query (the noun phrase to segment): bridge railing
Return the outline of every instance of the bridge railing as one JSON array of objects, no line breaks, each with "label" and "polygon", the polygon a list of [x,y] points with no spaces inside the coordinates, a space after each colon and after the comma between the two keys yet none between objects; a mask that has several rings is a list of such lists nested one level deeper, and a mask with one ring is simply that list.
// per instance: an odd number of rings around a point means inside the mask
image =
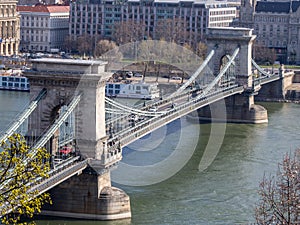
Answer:
[{"label": "bridge railing", "polygon": [[[243,87],[235,85],[234,87],[230,87],[207,94],[207,96],[199,99],[194,99],[166,112],[166,113],[157,117],[152,118],[144,122],[139,124],[136,126],[121,133],[116,137],[107,141],[113,143],[118,143],[119,146],[125,146],[145,135],[162,126],[174,120],[195,110],[210,104],[214,102],[224,98],[244,91]],[[108,147],[108,152],[115,151],[115,146],[113,145],[110,147]]]},{"label": "bridge railing", "polygon": [[79,156],[77,157],[71,158],[70,160],[57,166],[52,170],[48,173],[49,176],[50,177],[39,181],[39,183],[33,186],[28,190],[30,191],[36,191],[36,190],[41,194],[66,180],[72,176],[80,173],[87,167],[89,160],[90,159],[86,159],[82,161],[77,161],[79,160]]},{"label": "bridge railing", "polygon": [[[47,178],[37,178],[34,182],[34,184],[30,183],[26,185],[30,187],[27,193],[35,193],[35,195],[30,197],[34,198],[43,193],[54,187],[73,176],[80,173],[87,167],[89,160],[90,159],[86,159],[82,161],[77,161],[81,158],[78,156],[79,157],[74,157],[67,160],[56,167],[52,170],[48,172],[49,177]],[[1,211],[5,211],[5,215],[11,212],[16,208],[8,208],[9,204],[3,206],[0,210]]]}]

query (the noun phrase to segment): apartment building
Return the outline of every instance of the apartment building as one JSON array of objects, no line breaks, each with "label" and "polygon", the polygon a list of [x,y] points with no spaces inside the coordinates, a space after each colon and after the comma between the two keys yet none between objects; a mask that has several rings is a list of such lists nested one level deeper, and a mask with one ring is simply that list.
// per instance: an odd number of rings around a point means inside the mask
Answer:
[{"label": "apartment building", "polygon": [[285,64],[300,64],[300,1],[264,1],[246,0],[242,0],[240,12],[240,17],[239,26],[253,28],[254,32],[257,36],[256,43],[276,50],[277,60]]},{"label": "apartment building", "polygon": [[45,52],[49,52],[53,49],[61,49],[63,46],[65,38],[68,34],[69,24],[69,6],[47,5],[38,5],[34,6],[17,6],[17,9],[21,17],[20,20],[21,27],[20,36],[21,39],[20,44],[20,51]]},{"label": "apartment building", "polygon": [[18,54],[19,45],[20,39],[20,19],[16,10],[17,0],[1,0],[0,3],[0,55],[8,56],[16,54]]},{"label": "apartment building", "polygon": [[227,2],[219,1],[209,1],[192,0],[190,1],[182,0],[100,0],[78,0],[70,4],[70,21],[69,34],[74,39],[81,35],[87,34],[92,36],[97,35],[108,38],[112,37],[114,26],[117,22],[133,21],[143,23],[142,37],[156,39],[158,24],[162,21],[180,19],[186,31],[196,33],[196,37],[191,35],[189,38],[195,38],[201,40],[205,37],[206,27],[215,27],[228,26],[236,16],[236,7],[231,6]]}]

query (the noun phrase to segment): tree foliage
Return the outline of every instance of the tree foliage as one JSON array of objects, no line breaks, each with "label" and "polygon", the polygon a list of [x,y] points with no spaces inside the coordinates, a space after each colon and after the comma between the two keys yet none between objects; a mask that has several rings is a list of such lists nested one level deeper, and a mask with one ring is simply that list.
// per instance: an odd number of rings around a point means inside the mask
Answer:
[{"label": "tree foliage", "polygon": [[277,176],[268,178],[264,177],[262,182],[260,184],[260,188],[259,193],[260,197],[260,201],[256,209],[256,220],[257,224],[265,225],[268,224],[300,224],[300,150],[297,150],[294,156],[289,155],[291,154],[286,154],[281,164],[279,164]]},{"label": "tree foliage", "polygon": [[48,173],[50,169],[50,162],[47,160],[50,156],[48,152],[43,148],[32,151],[26,143],[25,138],[18,134],[14,134],[10,137],[9,137],[7,142],[0,143],[0,147],[2,151],[0,154],[0,198],[0,210],[2,217],[1,222],[5,224],[15,224],[19,221],[21,216],[33,217],[34,213],[39,213],[43,204],[47,202],[51,203],[50,195],[45,193],[40,195],[37,191],[32,191],[31,187],[38,183],[39,180],[48,177]]}]

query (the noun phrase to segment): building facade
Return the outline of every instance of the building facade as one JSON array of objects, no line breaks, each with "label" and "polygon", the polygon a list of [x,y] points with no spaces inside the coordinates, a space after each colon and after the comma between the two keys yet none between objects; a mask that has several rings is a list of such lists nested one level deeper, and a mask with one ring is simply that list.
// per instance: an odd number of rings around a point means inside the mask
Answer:
[{"label": "building facade", "polygon": [[1,0],[0,3],[0,55],[8,56],[16,54],[18,54],[19,45],[20,39],[20,19],[16,9],[17,1],[18,0]]},{"label": "building facade", "polygon": [[68,34],[69,24],[69,6],[60,6],[54,5],[50,6],[44,5],[37,5],[35,6],[18,6],[17,8],[21,18],[20,22],[21,26],[20,32],[21,36],[20,47],[20,51],[43,52],[49,52],[53,49],[62,49],[64,44],[65,39]]},{"label": "building facade", "polygon": [[111,38],[113,33],[114,25],[119,22],[134,21],[143,24],[142,33],[141,37],[148,38],[157,39],[157,30],[159,22],[167,19],[174,21],[180,19],[186,31],[196,33],[197,37],[191,35],[188,37],[200,40],[204,38],[207,27],[213,27],[228,26],[236,16],[236,8],[229,5],[225,2],[207,2],[195,0],[190,1],[170,0],[78,0],[70,4],[70,25],[69,30],[71,38],[76,39],[78,36],[87,34],[92,36],[97,35],[107,38]]},{"label": "building facade", "polygon": [[242,0],[240,12],[240,18],[239,25],[243,27],[253,28],[254,32],[257,36],[256,43],[263,46],[276,50],[277,60],[284,64],[300,64],[300,1],[264,1],[246,0]]}]

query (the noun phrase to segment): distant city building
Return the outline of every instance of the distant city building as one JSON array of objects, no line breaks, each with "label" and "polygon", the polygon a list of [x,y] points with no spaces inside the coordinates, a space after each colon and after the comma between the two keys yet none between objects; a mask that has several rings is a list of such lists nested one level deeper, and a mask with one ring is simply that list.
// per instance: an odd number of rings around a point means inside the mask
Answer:
[{"label": "distant city building", "polygon": [[276,50],[277,60],[284,64],[300,64],[300,1],[264,1],[246,0],[242,0],[241,5],[239,26],[253,28],[254,32],[257,36],[256,43]]},{"label": "distant city building", "polygon": [[76,39],[78,36],[87,34],[92,36],[97,35],[102,37],[111,38],[113,33],[114,24],[118,22],[134,21],[143,24],[142,37],[156,39],[158,22],[169,19],[174,21],[178,19],[182,20],[186,30],[197,34],[198,41],[204,38],[207,27],[217,27],[228,26],[236,16],[236,7],[232,6],[228,3],[223,1],[206,1],[194,0],[188,1],[182,0],[78,0],[70,4],[70,26],[69,30],[71,38]]},{"label": "distant city building", "polygon": [[13,55],[18,53],[20,38],[20,20],[16,9],[17,1],[18,0],[1,0],[0,3],[0,55],[4,55],[6,56]]},{"label": "distant city building", "polygon": [[64,0],[19,0],[18,3],[18,5],[35,5],[40,3],[41,4],[49,5],[58,4],[62,4],[61,2]]},{"label": "distant city building", "polygon": [[18,6],[17,8],[19,13],[21,17],[21,34],[20,51],[46,52],[50,52],[52,48],[53,49],[61,49],[63,46],[65,38],[68,34],[69,24],[69,6],[56,6],[39,5],[35,6]]}]

